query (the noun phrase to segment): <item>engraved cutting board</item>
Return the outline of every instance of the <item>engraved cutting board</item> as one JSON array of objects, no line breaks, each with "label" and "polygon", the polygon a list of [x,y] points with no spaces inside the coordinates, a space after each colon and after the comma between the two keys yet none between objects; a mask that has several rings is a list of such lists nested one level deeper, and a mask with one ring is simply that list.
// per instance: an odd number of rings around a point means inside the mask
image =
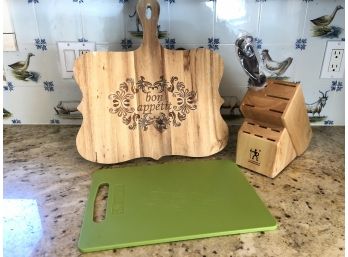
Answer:
[{"label": "engraved cutting board", "polygon": [[137,50],[128,52],[90,52],[81,56],[76,60],[74,68],[74,76],[82,92],[83,98],[78,108],[83,115],[83,121],[76,140],[78,152],[87,160],[100,163],[117,163],[140,157],[150,157],[156,159],[168,155],[179,155],[195,157],[201,157],[211,155],[221,150],[226,146],[228,138],[228,128],[220,114],[220,108],[223,101],[219,94],[218,89],[223,72],[223,59],[216,53],[207,49],[198,49],[179,51],[164,49],[157,38],[157,25],[159,14],[159,3],[155,0],[139,0],[137,6],[137,12],[143,27],[143,43]]}]

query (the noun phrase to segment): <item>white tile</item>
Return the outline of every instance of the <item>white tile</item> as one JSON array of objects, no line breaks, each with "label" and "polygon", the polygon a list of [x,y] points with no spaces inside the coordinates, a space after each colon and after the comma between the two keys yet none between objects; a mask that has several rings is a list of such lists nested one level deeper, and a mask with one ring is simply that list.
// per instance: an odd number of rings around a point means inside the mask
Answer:
[{"label": "white tile", "polygon": [[216,3],[216,10],[215,25],[214,37],[220,39],[220,43],[225,44],[234,44],[236,39],[240,33],[247,32],[256,37],[257,35],[259,16],[259,11],[261,3],[254,0],[218,0]]},{"label": "white tile", "polygon": [[[22,61],[26,61],[29,52],[34,52],[32,48],[31,50],[23,52],[4,52],[3,57],[3,65],[7,80],[13,82],[18,86],[36,85],[38,83],[31,79],[21,80],[17,79],[14,75],[13,70],[9,65],[11,65],[17,62]],[[33,66],[33,61],[36,56],[31,56],[33,57],[30,57],[29,65],[27,71],[34,72],[40,72],[35,68]]]},{"label": "white tile", "polygon": [[169,9],[170,15],[170,21],[169,38],[175,38],[177,43],[190,44],[201,44],[208,45],[208,38],[212,38],[214,35],[213,31],[214,17],[214,2],[210,1],[198,0],[176,0],[174,4],[171,4]]},{"label": "white tile", "polygon": [[[342,113],[337,107],[337,105],[335,101],[335,93],[329,91],[327,94],[328,97],[326,102],[324,106],[322,106],[320,117],[317,112],[315,115],[314,115],[310,113],[308,115],[310,119],[312,125],[325,125],[325,121],[332,121],[334,122],[333,126],[336,123],[337,117],[336,113],[338,112]],[[317,91],[313,92],[310,96],[305,96],[306,104],[313,104],[321,98],[324,96],[319,92],[319,90],[325,94],[328,89],[324,87],[322,88],[317,88]]]},{"label": "white tile", "polygon": [[114,0],[94,0],[92,1],[86,1],[83,3],[79,4],[82,10],[83,37],[91,41],[99,43],[102,42],[116,43],[120,43],[120,40],[125,37],[124,12],[124,4],[118,2]]},{"label": "white tile", "polygon": [[[344,88],[340,91],[335,93],[335,94],[332,98],[332,102],[335,102],[334,109],[329,115],[330,119],[334,121],[334,125],[343,126],[345,125],[345,88],[343,87]],[[343,81],[343,85],[344,87],[344,83]]]},{"label": "white tile", "polygon": [[[337,6],[340,5],[345,8],[345,1],[341,0],[331,0],[333,1],[317,0],[319,1],[309,2],[308,5],[308,10],[307,17],[305,23],[305,27],[304,31],[305,35],[309,40],[311,42],[321,41],[329,39],[331,40],[343,38],[345,37],[345,29],[344,31],[345,23],[345,9],[338,10],[334,18],[329,26],[334,26],[342,29],[341,32],[337,34],[338,37],[334,37],[326,35],[322,37],[314,37],[313,33],[316,27],[311,21],[311,20],[315,19],[324,15],[331,15]],[[328,35],[333,35],[332,33]]]},{"label": "white tile", "polygon": [[[131,39],[134,44],[139,44],[142,42],[142,38],[138,36],[135,36],[137,31],[137,28],[136,15],[134,15],[136,9],[136,5],[137,1],[135,0],[129,0],[125,5],[125,15],[126,31],[126,35],[127,39]],[[160,26],[159,29],[162,34],[169,36],[168,32],[169,30],[169,2],[163,0],[159,0],[160,7],[160,11],[158,25]],[[140,25],[139,30],[142,31],[142,27]]]},{"label": "white tile", "polygon": [[[54,108],[61,101],[81,101],[81,93],[77,86],[73,84],[70,86],[62,86],[54,80],[54,91],[52,92],[45,91],[42,84],[36,85],[19,86],[14,82],[15,87],[13,91],[4,91],[4,107],[14,115],[3,122],[6,124],[12,124],[11,120],[15,118],[21,120],[21,124],[49,124],[52,119],[63,120],[60,116],[56,115]],[[79,124],[81,121],[72,121],[66,120],[63,124]]]},{"label": "white tile", "polygon": [[38,30],[36,20],[35,18],[34,5],[33,3],[28,3],[28,1],[12,0],[8,1],[10,13],[19,47],[22,44],[34,43],[34,39],[38,37]]},{"label": "white tile", "polygon": [[49,44],[55,43],[57,41],[76,41],[82,37],[82,32],[80,11],[80,7],[78,3],[75,3],[71,0],[52,0],[48,1],[39,1],[39,3],[34,5],[35,7],[39,30],[40,37],[46,39],[46,42]]},{"label": "white tile", "polygon": [[21,124],[45,124],[49,123],[50,116],[52,116],[52,106],[54,95],[47,92],[38,87],[16,87],[14,91],[4,94],[4,107],[14,115],[11,117],[9,123],[11,123],[11,119],[15,118],[21,120]]},{"label": "white tile", "polygon": [[234,91],[236,84],[240,87],[247,87],[249,78],[244,71],[241,66],[238,59],[235,51],[235,47],[231,45],[220,45],[217,51],[222,57],[224,61],[224,72],[220,88],[221,95],[232,95],[236,92]]},{"label": "white tile", "polygon": [[[59,59],[58,52],[56,44],[47,45],[48,50],[44,51],[37,49],[30,44],[24,46],[25,51],[19,52],[11,52],[4,53],[3,62],[4,60],[4,68],[8,79],[15,82],[17,86],[22,86],[26,87],[31,86],[43,88],[43,81],[53,81],[55,85],[64,86],[71,86],[74,79],[63,79],[61,75]],[[32,53],[35,55],[30,58],[30,62],[27,71],[37,74],[39,76],[37,81],[29,78],[24,81],[16,78],[13,73],[13,69],[8,66],[9,65],[19,61],[23,61],[27,59],[28,53]]]},{"label": "white tile", "polygon": [[265,44],[284,44],[290,45],[294,44],[296,38],[297,38],[301,35],[304,23],[306,8],[306,2],[299,0],[269,0],[262,3],[260,26],[260,37]]},{"label": "white tile", "polygon": [[[262,49],[259,49],[260,58],[262,59],[262,51],[264,50],[268,50],[268,54],[269,54],[273,61],[280,62],[282,62],[289,58],[292,58],[292,62],[285,72],[285,73],[279,76],[283,78],[284,79],[290,81],[294,81],[295,79],[295,70],[297,65],[297,61],[295,57],[296,55],[297,57],[296,52],[294,46],[284,45],[277,45],[270,44],[272,45],[262,45]],[[262,68],[264,72],[267,77],[276,76],[276,75],[271,73],[270,71],[265,68],[265,62],[261,61],[263,67]]]},{"label": "white tile", "polygon": [[304,87],[309,89],[308,94],[310,94],[311,90],[316,88],[321,85],[325,85],[328,80],[326,79],[320,79],[320,74],[323,60],[324,56],[325,42],[321,42],[321,44],[317,44],[307,45],[305,50],[296,50],[294,57],[294,80],[303,82]]}]

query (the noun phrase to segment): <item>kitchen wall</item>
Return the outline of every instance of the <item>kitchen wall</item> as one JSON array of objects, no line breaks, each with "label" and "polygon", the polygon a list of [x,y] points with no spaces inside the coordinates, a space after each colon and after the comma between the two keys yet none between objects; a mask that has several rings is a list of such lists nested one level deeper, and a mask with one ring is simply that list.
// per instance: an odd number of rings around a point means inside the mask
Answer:
[{"label": "kitchen wall", "polygon": [[[327,41],[332,40],[344,41],[345,36],[344,25],[344,10],[338,10],[331,23],[322,29],[311,22],[315,18],[333,13],[336,6],[344,6],[344,0],[217,0],[213,1],[195,0],[159,0],[161,6],[160,29],[162,36],[161,43],[169,49],[205,47],[212,49],[223,56],[225,64],[224,74],[220,88],[221,93],[232,106],[237,106],[247,89],[247,77],[241,68],[236,57],[234,43],[239,33],[243,31],[251,33],[256,39],[257,46],[260,51],[267,49],[272,59],[279,62],[293,60],[290,65],[283,74],[266,74],[290,81],[301,81],[307,104],[323,100],[326,92],[327,99],[320,114],[310,115],[313,125],[344,125],[344,79],[319,79]],[[97,50],[122,51],[131,51],[139,46],[141,39],[133,36],[137,30],[135,17],[131,17],[135,9],[136,0],[9,0],[9,7],[18,46],[18,52],[4,52],[4,74],[6,78],[3,83],[4,97],[4,108],[9,112],[4,119],[4,124],[81,124],[81,115],[74,110],[81,99],[81,94],[73,79],[62,79],[56,41],[67,41],[96,42]],[[223,108],[222,113],[233,123],[240,123],[240,114],[237,108]],[[26,72],[16,73],[15,68],[8,66],[20,61],[25,61],[29,53],[33,54]]]}]

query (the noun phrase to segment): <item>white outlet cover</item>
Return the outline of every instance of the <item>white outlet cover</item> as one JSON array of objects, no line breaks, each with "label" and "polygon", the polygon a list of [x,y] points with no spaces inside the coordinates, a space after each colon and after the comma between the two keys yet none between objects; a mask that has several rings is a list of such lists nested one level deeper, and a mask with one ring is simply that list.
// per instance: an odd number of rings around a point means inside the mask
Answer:
[{"label": "white outlet cover", "polygon": [[[344,55],[345,57],[345,50],[344,52],[345,46],[345,41],[328,41],[326,47],[323,63],[321,71],[321,75],[320,78],[322,78],[339,79],[344,77],[345,65],[345,60]],[[344,50],[341,65],[339,71],[334,71],[336,72],[329,71],[330,57],[331,59],[332,51],[335,49]]]},{"label": "white outlet cover", "polygon": [[76,58],[78,58],[81,52],[90,51],[95,51],[96,47],[96,46],[95,42],[57,42],[61,68],[62,77],[65,78],[73,78],[73,66]]},{"label": "white outlet cover", "polygon": [[6,52],[14,51],[18,51],[17,42],[15,33],[3,33],[3,51]]}]

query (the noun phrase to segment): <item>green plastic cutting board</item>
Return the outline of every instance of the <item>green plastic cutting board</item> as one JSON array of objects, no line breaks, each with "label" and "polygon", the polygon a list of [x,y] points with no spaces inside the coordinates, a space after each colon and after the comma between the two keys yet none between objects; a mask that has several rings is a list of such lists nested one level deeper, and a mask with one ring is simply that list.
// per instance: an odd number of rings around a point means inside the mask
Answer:
[{"label": "green plastic cutting board", "polygon": [[[198,161],[113,169],[99,170],[92,175],[92,183],[85,213],[78,246],[82,252],[88,252],[143,245],[226,235],[271,230],[276,229],[276,222],[260,199],[240,171],[236,164],[231,161],[217,161]],[[99,223],[93,221],[93,209],[98,187],[104,184],[109,185],[106,213],[105,219]]]}]

